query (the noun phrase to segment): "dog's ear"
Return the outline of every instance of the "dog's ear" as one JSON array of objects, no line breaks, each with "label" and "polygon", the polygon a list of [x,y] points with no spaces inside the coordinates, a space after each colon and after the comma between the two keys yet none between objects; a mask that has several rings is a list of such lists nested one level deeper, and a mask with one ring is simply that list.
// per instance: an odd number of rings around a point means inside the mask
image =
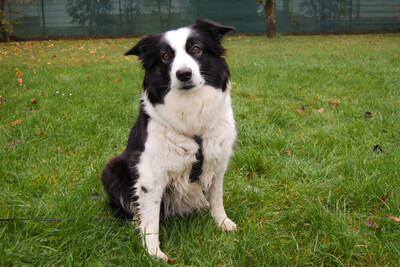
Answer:
[{"label": "dog's ear", "polygon": [[226,33],[230,31],[237,30],[233,27],[228,26],[224,26],[210,20],[199,18],[198,18],[193,26],[193,28],[207,32],[211,34],[216,40],[220,42],[223,38]]},{"label": "dog's ear", "polygon": [[144,36],[143,36],[141,40],[133,47],[124,54],[126,56],[131,55],[135,55],[139,57],[140,59],[144,58],[142,56],[148,51],[155,47],[155,46],[159,41],[162,35],[158,34],[149,34]]}]

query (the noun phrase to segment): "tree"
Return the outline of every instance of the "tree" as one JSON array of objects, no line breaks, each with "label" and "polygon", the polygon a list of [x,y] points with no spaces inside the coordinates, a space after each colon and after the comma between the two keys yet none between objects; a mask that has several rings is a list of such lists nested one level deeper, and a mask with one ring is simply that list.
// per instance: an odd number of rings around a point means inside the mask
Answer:
[{"label": "tree", "polygon": [[276,36],[276,21],[275,4],[275,0],[257,0],[255,1],[260,2],[261,5],[263,5],[266,16],[267,30],[267,36],[268,38],[272,38]]},{"label": "tree", "polygon": [[[19,23],[15,22],[17,21],[11,20],[9,18],[10,14],[13,13],[12,8],[13,7],[19,4],[24,4],[33,3],[37,1],[35,0],[0,0],[0,23],[1,41],[4,42],[8,42],[9,40],[9,36],[13,34],[14,32],[14,26]],[[8,8],[5,8],[7,4]]]},{"label": "tree", "polygon": [[320,24],[321,31],[324,31],[334,29],[335,24],[338,19],[343,16],[347,15],[349,12],[349,6],[350,0],[305,0],[299,4],[300,10],[304,12],[305,15],[309,16],[318,20]]},{"label": "tree", "polygon": [[110,29],[111,21],[110,17],[110,13],[114,7],[113,6],[113,0],[68,0],[66,6],[67,12],[72,18],[72,23],[77,23],[82,26],[88,25],[90,28],[90,34],[94,34],[105,33]]}]

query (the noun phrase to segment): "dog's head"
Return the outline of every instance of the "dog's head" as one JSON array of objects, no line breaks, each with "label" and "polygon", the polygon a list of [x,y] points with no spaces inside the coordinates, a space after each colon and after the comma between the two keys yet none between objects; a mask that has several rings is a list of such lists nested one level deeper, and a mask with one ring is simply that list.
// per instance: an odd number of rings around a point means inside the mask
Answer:
[{"label": "dog's head", "polygon": [[183,92],[189,92],[200,88],[206,84],[225,91],[230,78],[230,73],[224,58],[225,50],[221,44],[224,35],[228,32],[235,29],[233,27],[223,26],[211,21],[203,19],[198,19],[193,25],[175,30],[168,31],[161,34],[150,34],[145,36],[131,49],[124,54],[127,55],[135,55],[139,57],[146,72],[143,84],[143,88],[146,92],[150,101],[154,104],[163,103],[164,96],[171,90],[177,90]]}]

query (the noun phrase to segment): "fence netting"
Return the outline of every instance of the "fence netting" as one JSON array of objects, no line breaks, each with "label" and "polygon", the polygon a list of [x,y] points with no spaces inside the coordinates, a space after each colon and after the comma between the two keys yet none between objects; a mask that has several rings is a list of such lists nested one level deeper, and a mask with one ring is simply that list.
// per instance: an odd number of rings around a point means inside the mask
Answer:
[{"label": "fence netting", "polygon": [[[266,16],[260,2],[253,0],[92,0],[30,0],[11,0],[6,6],[6,12],[9,20],[15,22],[13,33],[17,36],[66,36],[89,35],[120,35],[143,34],[153,32],[159,32],[193,23],[199,16],[217,21],[222,24],[233,26],[241,33],[257,33],[266,31]],[[275,8],[277,20],[277,31],[294,33],[303,32],[372,31],[379,30],[399,31],[400,26],[400,0],[275,0]]]}]

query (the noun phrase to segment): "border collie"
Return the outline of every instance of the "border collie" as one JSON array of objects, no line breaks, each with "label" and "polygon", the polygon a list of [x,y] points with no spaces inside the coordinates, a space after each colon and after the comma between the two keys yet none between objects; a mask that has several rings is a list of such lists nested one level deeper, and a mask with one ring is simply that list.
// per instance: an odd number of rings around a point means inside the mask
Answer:
[{"label": "border collie", "polygon": [[174,215],[183,215],[200,208],[207,207],[218,226],[227,231],[236,231],[236,224],[228,218],[223,206],[223,179],[234,145],[237,134],[231,103],[230,92],[231,88],[230,73],[224,57],[225,51],[221,44],[224,34],[235,29],[204,19],[199,19],[190,26],[157,34],[150,34],[145,36],[124,55],[137,55],[145,71],[141,104],[137,120],[130,133],[126,148],[121,155],[113,158],[106,164],[102,174],[102,181],[109,198],[110,206],[117,215],[123,215],[132,219],[132,223],[138,219],[143,240],[143,244],[150,254],[167,261],[168,257],[159,249],[159,226],[160,216],[165,218]]}]

